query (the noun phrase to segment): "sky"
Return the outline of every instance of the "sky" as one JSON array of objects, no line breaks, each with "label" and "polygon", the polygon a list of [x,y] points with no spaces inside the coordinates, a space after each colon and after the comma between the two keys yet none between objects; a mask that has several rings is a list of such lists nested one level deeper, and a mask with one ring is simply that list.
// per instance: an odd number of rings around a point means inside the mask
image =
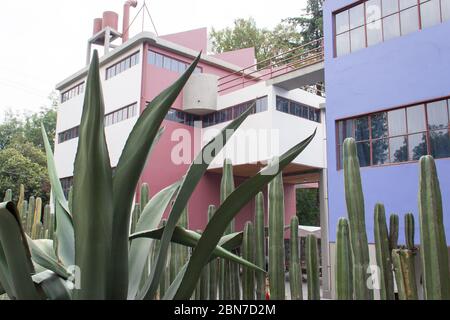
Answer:
[{"label": "sky", "polygon": [[[36,111],[50,103],[48,97],[57,83],[84,67],[87,41],[92,34],[92,23],[94,18],[101,17],[103,11],[114,11],[119,13],[119,30],[122,24],[121,20],[124,0],[22,0],[20,1],[2,1],[0,12],[0,30],[2,30],[0,49],[0,123],[3,119],[5,110],[11,109],[13,112]],[[284,18],[299,15],[306,6],[306,0],[279,0],[275,2],[252,0],[230,0],[224,1],[202,0],[147,0],[146,2],[155,24],[158,34],[163,35],[203,27],[219,29],[232,26],[235,19],[254,17],[258,27],[272,28]],[[132,36],[142,30],[142,16],[138,16],[130,30]],[[146,17],[144,30],[155,32],[150,21]],[[131,10],[131,19],[135,16],[144,1],[139,0],[138,8]]]}]

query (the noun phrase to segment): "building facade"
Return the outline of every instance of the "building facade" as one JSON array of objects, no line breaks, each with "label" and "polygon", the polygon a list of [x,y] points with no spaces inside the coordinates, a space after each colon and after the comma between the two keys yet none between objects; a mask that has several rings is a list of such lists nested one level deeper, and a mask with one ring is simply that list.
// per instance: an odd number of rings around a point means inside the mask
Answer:
[{"label": "building facade", "polygon": [[[327,85],[327,146],[328,166],[330,262],[334,260],[335,233],[339,217],[346,216],[346,210],[342,164],[342,143],[346,137],[352,137],[356,140],[365,200],[366,221],[369,243],[373,245],[373,212],[376,202],[385,203],[387,214],[396,213],[400,215],[400,230],[403,230],[403,215],[412,212],[418,218],[417,198],[419,179],[418,158],[428,153],[435,157],[443,199],[445,231],[450,236],[450,140],[449,136],[450,78],[450,45],[447,40],[450,36],[450,0],[372,0],[366,1],[344,0],[325,1],[324,8],[325,57],[325,77]],[[416,222],[416,240],[418,243],[419,227]],[[400,244],[404,241],[403,231],[400,233]]]},{"label": "building facade", "polygon": [[[220,183],[224,158],[229,158],[234,166],[235,179],[237,184],[258,172],[265,162],[286,151],[318,129],[316,138],[304,153],[299,156],[284,172],[286,212],[285,217],[287,223],[296,212],[296,188],[298,184],[315,183],[326,166],[324,141],[325,129],[320,108],[324,101],[322,97],[299,89],[288,90],[269,84],[262,77],[248,76],[244,85],[233,85],[233,81],[241,78],[243,68],[255,64],[254,49],[247,49],[213,55],[207,53],[207,29],[199,29],[160,37],[148,32],[142,32],[130,39],[124,37],[122,44],[112,45],[120,36],[113,15],[112,23],[106,25],[97,19],[93,37],[89,40],[88,55],[89,59],[93,45],[107,46],[100,60],[100,70],[105,106],[105,130],[112,169],[116,166],[128,136],[141,113],[145,110],[148,102],[173,83],[202,50],[201,59],[195,72],[182,92],[173,105],[163,124],[165,131],[151,155],[139,183],[149,183],[152,195],[182,178],[199,150],[196,145],[202,146],[233,119],[237,117],[255,102],[254,114],[250,115],[229,143],[231,147],[220,153],[210,167],[196,189],[189,203],[190,229],[202,230],[207,222],[208,205],[220,205]],[[78,142],[78,129],[81,119],[87,71],[87,66],[56,85],[61,94],[61,104],[58,111],[55,157],[58,173],[65,191],[69,190],[73,180],[73,168]],[[241,229],[246,221],[253,220],[254,203],[249,203],[236,218],[237,228]],[[181,150],[179,145],[187,143],[188,147]],[[140,196],[136,190],[136,200]]]}]

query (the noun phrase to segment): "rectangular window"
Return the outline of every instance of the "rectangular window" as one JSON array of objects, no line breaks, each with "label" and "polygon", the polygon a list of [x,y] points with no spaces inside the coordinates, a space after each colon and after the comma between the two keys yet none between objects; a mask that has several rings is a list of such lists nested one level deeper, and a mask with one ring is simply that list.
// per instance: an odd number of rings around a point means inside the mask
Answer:
[{"label": "rectangular window", "polygon": [[61,103],[63,103],[75,97],[84,93],[84,82],[66,91],[61,94]]},{"label": "rectangular window", "polygon": [[407,35],[422,29],[430,27],[450,19],[450,0],[365,0],[334,14],[335,34],[335,56],[339,57],[362,49],[397,37]]},{"label": "rectangular window", "polygon": [[[157,67],[162,68],[178,73],[184,73],[187,69],[189,65],[189,64],[178,60],[168,56],[157,53],[151,50],[149,50],[149,52],[148,63]],[[202,73],[202,69],[198,66],[193,73]]]},{"label": "rectangular window", "polygon": [[277,110],[285,113],[289,113],[289,100],[286,99],[281,97],[277,96],[277,100],[276,107]]},{"label": "rectangular window", "polygon": [[289,114],[296,116],[316,122],[321,123],[320,114],[320,110],[316,108],[301,104],[301,103],[294,101],[278,96],[276,97],[277,104],[276,109],[281,112]]},{"label": "rectangular window", "polygon": [[450,142],[449,99],[442,99],[436,101],[404,107],[354,118],[337,121],[337,134],[336,138],[338,157],[338,168],[342,170],[343,152],[343,143],[346,138],[351,137],[355,139],[357,144],[357,151],[361,167],[382,165],[392,163],[398,163],[419,160],[421,156],[429,154],[436,158],[450,158]]},{"label": "rectangular window", "polygon": [[140,52],[137,52],[120,61],[106,69],[106,80],[110,79],[127,70],[139,63],[138,61],[139,61]]}]

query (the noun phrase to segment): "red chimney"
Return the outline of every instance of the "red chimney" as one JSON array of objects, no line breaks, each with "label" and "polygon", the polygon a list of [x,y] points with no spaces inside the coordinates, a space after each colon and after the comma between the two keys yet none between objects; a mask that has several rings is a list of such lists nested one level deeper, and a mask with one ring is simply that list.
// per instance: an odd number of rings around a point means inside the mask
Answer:
[{"label": "red chimney", "polygon": [[138,4],[139,3],[135,0],[129,0],[124,3],[123,21],[122,40],[123,44],[124,43],[129,40],[130,14],[130,7],[132,7],[136,8]]}]

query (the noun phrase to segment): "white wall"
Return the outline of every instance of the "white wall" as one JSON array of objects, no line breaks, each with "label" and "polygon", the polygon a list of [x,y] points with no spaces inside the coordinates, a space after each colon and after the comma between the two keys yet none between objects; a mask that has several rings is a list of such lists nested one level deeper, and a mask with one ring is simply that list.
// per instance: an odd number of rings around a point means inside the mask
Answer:
[{"label": "white wall", "polygon": [[[136,102],[138,103],[138,110],[137,115],[134,119],[129,119],[108,127],[105,130],[108,147],[110,154],[111,166],[116,166],[122,150],[139,114],[140,106],[141,86],[142,80],[143,46],[139,46],[131,49],[126,53],[100,68],[100,75],[102,82],[102,87],[105,104],[105,115]],[[57,138],[59,133],[80,125],[84,98],[83,94],[61,104],[58,110],[57,131]],[[55,150],[55,159],[59,177],[63,178],[73,176],[73,166],[78,144],[78,139],[74,139],[58,144],[56,139]],[[137,50],[141,50],[140,59],[140,63],[108,80],[105,80],[106,69],[130,55],[136,52]],[[74,87],[72,85],[67,88]]]},{"label": "white wall", "polygon": [[[222,167],[224,158],[229,158],[236,165],[268,160],[275,156],[279,156],[312,134],[316,128],[318,129],[316,137],[302,154],[292,162],[317,168],[326,168],[324,153],[324,124],[315,122],[288,114],[276,111],[276,99],[277,95],[314,107],[319,108],[320,103],[324,103],[325,99],[301,90],[288,91],[272,86],[267,86],[262,82],[220,97],[218,103],[218,110],[260,97],[268,96],[268,111],[252,115],[245,121],[230,140],[224,150],[220,152],[211,164],[210,169]],[[207,143],[206,139],[214,136],[230,122],[203,129],[203,145]],[[248,149],[242,150],[243,144]],[[256,133],[257,139],[252,136]]]}]

